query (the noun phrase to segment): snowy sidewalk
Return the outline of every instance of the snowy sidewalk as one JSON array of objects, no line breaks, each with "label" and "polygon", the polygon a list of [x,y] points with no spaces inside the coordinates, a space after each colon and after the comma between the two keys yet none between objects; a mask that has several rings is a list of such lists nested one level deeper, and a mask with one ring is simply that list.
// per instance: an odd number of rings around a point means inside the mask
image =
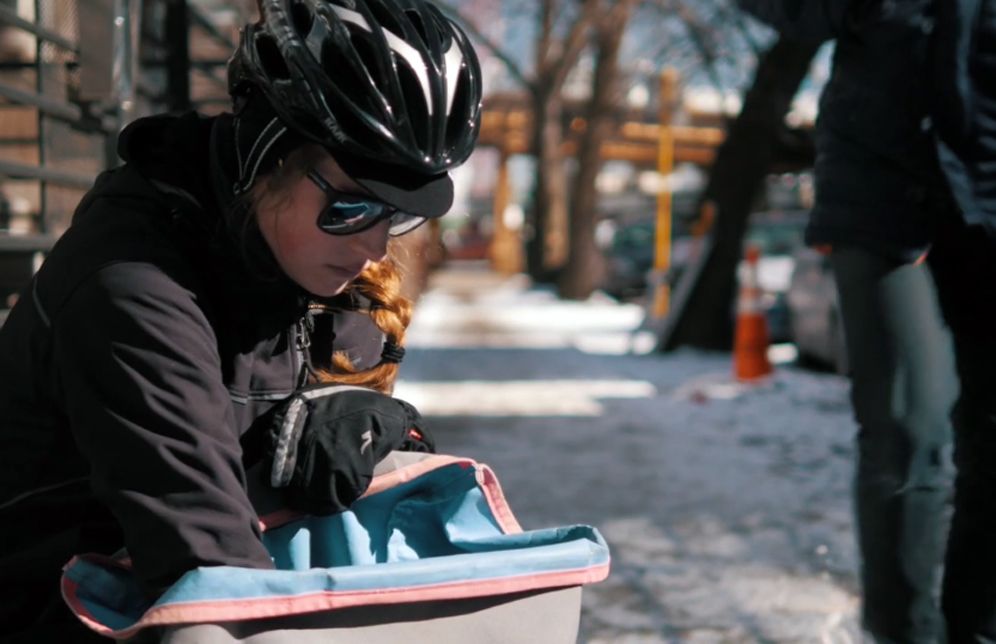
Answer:
[{"label": "snowy sidewalk", "polygon": [[632,333],[643,316],[638,308],[597,297],[584,303],[558,302],[549,292],[527,289],[522,278],[503,279],[474,266],[437,272],[417,309],[397,395],[414,403],[428,416],[441,450],[474,457],[493,466],[519,519],[526,529],[573,522],[597,525],[612,546],[613,570],[608,581],[585,589],[582,641],[592,643],[723,642],[858,642],[855,551],[849,498],[853,427],[844,378],[781,366],[770,383],[749,389],[731,382],[729,356],[685,351],[670,355],[648,353],[651,339]]}]

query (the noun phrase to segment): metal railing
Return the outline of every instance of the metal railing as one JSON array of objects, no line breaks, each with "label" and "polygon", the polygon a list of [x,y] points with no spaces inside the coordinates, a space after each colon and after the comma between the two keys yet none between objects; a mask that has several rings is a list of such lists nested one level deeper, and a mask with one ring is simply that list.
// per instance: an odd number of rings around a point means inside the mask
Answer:
[{"label": "metal railing", "polygon": [[[71,213],[99,172],[118,163],[115,138],[123,125],[142,114],[192,108],[221,109],[228,101],[224,68],[235,45],[229,31],[213,22],[223,13],[238,20],[246,19],[251,1],[227,2],[215,0],[0,0],[0,279],[0,310],[15,278],[6,274],[11,258],[23,258],[33,266],[70,223]],[[23,278],[24,270],[17,269],[17,279]]]},{"label": "metal railing", "polygon": [[57,33],[46,28],[38,24],[20,17],[15,11],[5,6],[0,5],[0,23],[11,26],[32,34],[43,41],[52,43],[70,52],[78,55],[77,45],[73,42]]},{"label": "metal railing", "polygon": [[6,200],[7,221],[0,222],[0,251],[21,246],[18,235],[39,235],[46,239],[57,236],[67,227],[73,207],[99,171],[118,162],[110,145],[130,107],[134,74],[135,12],[140,5],[136,0],[21,0],[0,3],[0,50],[7,54],[0,67],[0,141],[18,141],[0,146],[0,199]]},{"label": "metal railing", "polygon": [[0,0],[0,310],[22,286],[67,226],[74,208],[99,172],[118,163],[113,144],[121,125],[133,114],[137,26],[141,8],[140,0]]},{"label": "metal railing", "polygon": [[146,15],[158,14],[154,24],[147,23],[143,28],[142,37],[146,45],[140,62],[146,78],[159,78],[159,93],[153,91],[153,83],[142,83],[140,93],[148,100],[171,112],[225,104],[229,103],[225,73],[229,56],[236,46],[234,40],[215,24],[203,8],[192,2],[166,2],[162,0],[147,0]]}]

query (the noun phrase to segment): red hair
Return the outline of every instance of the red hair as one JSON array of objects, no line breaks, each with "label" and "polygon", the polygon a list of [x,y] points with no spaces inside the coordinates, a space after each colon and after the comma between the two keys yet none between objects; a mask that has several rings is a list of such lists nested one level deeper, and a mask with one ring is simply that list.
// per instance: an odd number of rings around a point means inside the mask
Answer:
[{"label": "red hair", "polygon": [[[400,251],[399,244],[391,243],[388,258],[370,266],[359,275],[348,288],[370,301],[369,314],[374,324],[384,333],[386,342],[403,347],[405,332],[410,321],[413,307],[411,300],[401,294],[402,274],[395,256]],[[259,181],[253,189],[252,201],[257,204],[265,198],[283,199],[292,185],[325,157],[326,152],[319,145],[309,144],[295,150]],[[319,382],[338,383],[368,387],[389,394],[393,389],[399,367],[398,363],[384,360],[372,367],[361,370],[356,369],[343,350],[332,355],[330,368],[315,369],[314,378]]]},{"label": "red hair", "polygon": [[[354,281],[350,288],[370,301],[369,315],[372,321],[385,334],[385,342],[403,347],[406,330],[410,322],[413,308],[412,302],[401,294],[402,275],[395,258],[390,257],[369,267]],[[337,351],[332,357],[331,368],[316,370],[318,381],[363,386],[389,394],[392,392],[399,368],[399,363],[384,360],[369,369],[357,370],[343,351]]]}]

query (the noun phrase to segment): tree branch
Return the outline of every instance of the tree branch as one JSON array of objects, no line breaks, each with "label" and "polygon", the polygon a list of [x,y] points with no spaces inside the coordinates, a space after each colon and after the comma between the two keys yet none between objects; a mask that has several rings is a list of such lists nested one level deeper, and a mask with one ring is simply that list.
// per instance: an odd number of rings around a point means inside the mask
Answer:
[{"label": "tree branch", "polygon": [[588,35],[589,29],[594,21],[601,3],[597,0],[583,0],[580,15],[576,18],[563,42],[562,50],[556,58],[544,60],[544,69],[537,74],[540,79],[544,79],[550,89],[559,92],[565,81],[570,71],[574,66],[588,42]]},{"label": "tree branch", "polygon": [[459,11],[447,3],[443,2],[436,2],[443,12],[454,20],[471,35],[471,37],[482,45],[504,64],[509,73],[525,87],[531,90],[534,82],[528,78],[520,66],[508,52],[503,49],[473,23],[462,15]]}]

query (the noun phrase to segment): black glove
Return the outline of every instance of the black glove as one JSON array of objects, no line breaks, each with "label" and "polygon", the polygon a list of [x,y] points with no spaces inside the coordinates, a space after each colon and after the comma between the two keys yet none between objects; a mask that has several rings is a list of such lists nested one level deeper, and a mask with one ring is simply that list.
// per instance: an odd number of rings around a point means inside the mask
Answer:
[{"label": "black glove", "polygon": [[435,446],[424,426],[420,414],[410,404],[370,389],[350,386],[323,384],[302,389],[280,405],[274,416],[270,432],[270,485],[286,489],[286,501],[291,508],[313,514],[330,514],[346,510],[369,486],[374,466],[392,450],[434,452]]}]

